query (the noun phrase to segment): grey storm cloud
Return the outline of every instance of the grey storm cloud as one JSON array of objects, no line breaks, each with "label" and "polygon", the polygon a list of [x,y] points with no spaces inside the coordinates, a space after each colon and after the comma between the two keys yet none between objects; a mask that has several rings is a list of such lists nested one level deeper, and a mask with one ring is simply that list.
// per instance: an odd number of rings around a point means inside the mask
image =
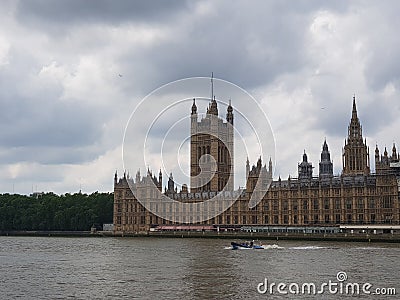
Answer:
[{"label": "grey storm cloud", "polygon": [[41,27],[47,24],[59,26],[70,25],[75,23],[79,24],[90,23],[106,23],[119,24],[127,22],[163,22],[167,18],[171,17],[181,10],[185,10],[189,4],[185,1],[172,0],[166,1],[159,0],[147,1],[135,1],[124,0],[116,2],[107,0],[86,1],[74,0],[56,2],[47,0],[34,0],[30,1],[22,1],[18,2],[16,13],[18,19],[22,22],[37,25]]},{"label": "grey storm cloud", "polygon": [[[183,20],[186,26],[183,31],[179,28],[165,41],[150,49],[146,49],[144,56],[148,57],[150,64],[159,77],[158,81],[161,83],[171,79],[190,77],[194,74],[201,76],[209,76],[213,69],[218,77],[238,84],[247,88],[253,88],[271,81],[282,73],[293,72],[301,68],[308,58],[304,56],[304,30],[310,20],[310,14],[319,8],[312,5],[295,3],[277,4],[273,2],[257,2],[257,5],[251,5],[247,2],[217,3],[210,13],[196,17],[187,16]],[[128,55],[127,60],[133,60]],[[160,72],[167,69],[169,72]]]},{"label": "grey storm cloud", "polygon": [[[213,71],[215,77],[230,81],[255,94],[264,107],[277,137],[277,163],[282,176],[295,175],[296,165],[305,147],[311,160],[317,161],[323,138],[327,137],[331,152],[340,157],[340,150],[350,121],[352,96],[356,94],[359,114],[365,135],[388,143],[400,136],[374,136],[389,130],[391,135],[398,124],[400,77],[400,43],[397,37],[399,2],[347,1],[203,1],[49,1],[33,0],[3,3],[0,18],[0,167],[3,174],[12,174],[15,182],[27,182],[31,174],[19,170],[27,162],[37,164],[34,172],[43,172],[37,180],[50,182],[53,176],[60,186],[71,187],[83,172],[94,178],[88,187],[97,190],[112,184],[108,177],[117,168],[123,131],[130,112],[145,95],[163,84],[186,77],[209,76]],[[162,139],[172,119],[165,119],[153,130],[154,139]],[[170,133],[170,142],[179,141],[180,131]],[[49,73],[41,78],[41,70],[48,68]],[[204,106],[199,104],[199,112],[204,112]],[[340,167],[341,161],[335,161],[335,166]],[[66,170],[63,164],[74,166]],[[232,102],[239,101],[232,95]],[[182,136],[189,132],[188,126]],[[138,117],[146,120],[145,114]]]},{"label": "grey storm cloud", "polygon": [[31,102],[33,99],[14,99],[9,101],[17,101],[19,109],[15,110],[15,102],[13,111],[7,109],[14,106],[7,101],[2,101],[1,104],[0,122],[2,129],[0,133],[0,139],[2,146],[11,147],[30,146],[79,146],[91,144],[101,138],[101,128],[98,127],[98,121],[92,111],[87,107],[70,104],[61,104],[50,101],[43,101]]}]

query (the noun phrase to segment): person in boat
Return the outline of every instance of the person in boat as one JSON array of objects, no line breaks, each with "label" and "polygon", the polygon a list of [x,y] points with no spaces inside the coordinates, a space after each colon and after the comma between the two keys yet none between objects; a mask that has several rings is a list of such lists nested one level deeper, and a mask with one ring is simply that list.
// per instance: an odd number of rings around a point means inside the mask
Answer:
[{"label": "person in boat", "polygon": [[254,244],[252,240],[250,243],[250,247],[253,247],[253,243]]}]

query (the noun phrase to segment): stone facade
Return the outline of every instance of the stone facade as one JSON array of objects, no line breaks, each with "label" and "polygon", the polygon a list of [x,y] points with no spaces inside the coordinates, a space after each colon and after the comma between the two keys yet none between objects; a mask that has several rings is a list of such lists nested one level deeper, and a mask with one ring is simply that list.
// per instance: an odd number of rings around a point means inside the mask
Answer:
[{"label": "stone facade", "polygon": [[[225,189],[230,191],[233,190],[234,177],[233,172],[233,152],[234,148],[233,121],[233,110],[230,102],[227,110],[226,123],[218,115],[218,109],[216,100],[214,98],[207,109],[205,118],[198,121],[197,108],[194,99],[193,102],[191,116],[191,132],[190,165],[191,183],[190,188],[191,192],[218,191]],[[215,166],[211,160],[215,160]]]},{"label": "stone facade", "polygon": [[[400,169],[399,156],[394,145],[392,151],[392,155],[388,156],[386,149],[383,156],[379,156],[379,150],[376,146],[375,155],[376,174],[370,174],[369,152],[362,134],[362,130],[357,114],[355,99],[353,99],[353,109],[347,137],[343,151],[343,174],[334,176],[327,141],[323,143],[318,177],[312,175],[312,165],[304,152],[302,161],[298,166],[298,178],[279,179],[272,182],[272,163],[270,159],[268,166],[262,164],[261,157],[253,167],[246,161],[246,189],[234,191],[232,189],[222,192],[218,182],[189,192],[185,185],[179,193],[174,185],[172,173],[168,181],[168,187],[163,194],[156,192],[162,189],[162,175],[157,179],[150,170],[143,178],[139,173],[134,180],[126,175],[119,179],[116,173],[114,180],[114,231],[128,233],[147,232],[153,227],[183,224],[199,224],[218,227],[238,228],[247,225],[336,226],[342,224],[400,224],[399,190],[400,184]],[[219,150],[211,150],[212,145],[197,139],[191,146],[215,157],[218,163]],[[269,186],[268,190],[257,199],[256,182],[260,177],[264,187]],[[198,153],[192,148],[191,153],[191,172],[198,166],[193,160],[198,157]],[[197,109],[194,103],[192,109],[192,129],[197,116],[193,116]],[[215,113],[216,103],[210,102],[209,113]],[[217,201],[211,204],[205,201],[217,196]],[[157,211],[170,217],[159,218]],[[133,192],[141,197],[141,203],[135,198]],[[217,170],[222,170],[226,165],[218,165]],[[217,215],[213,215],[214,211],[224,211]],[[143,204],[152,208],[150,213]],[[227,175],[220,172],[220,179]],[[255,206],[250,205],[255,198]],[[218,143],[215,149],[221,149]],[[195,137],[197,131],[192,131]],[[193,206],[184,206],[188,203]]]}]

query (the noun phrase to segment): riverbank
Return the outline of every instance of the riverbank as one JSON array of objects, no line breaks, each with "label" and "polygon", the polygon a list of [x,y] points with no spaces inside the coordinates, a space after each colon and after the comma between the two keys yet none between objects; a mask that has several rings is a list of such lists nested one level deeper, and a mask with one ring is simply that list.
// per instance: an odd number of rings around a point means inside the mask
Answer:
[{"label": "riverbank", "polygon": [[[105,236],[105,234],[95,233],[90,232],[92,231],[0,231],[0,236],[27,236],[48,237],[94,237]],[[107,234],[109,236],[113,236],[112,231]]]},{"label": "riverbank", "polygon": [[273,240],[277,241],[282,240],[294,240],[317,241],[326,241],[349,242],[379,242],[400,243],[400,235],[384,234],[377,235],[363,234],[305,234],[263,233],[232,232],[224,232],[220,233],[212,232],[180,232],[176,231],[174,232],[153,232],[138,234],[125,234],[117,233],[113,236],[124,237],[146,237],[169,238],[215,238],[237,240],[249,239],[260,240]]},{"label": "riverbank", "polygon": [[277,241],[282,240],[326,241],[349,242],[368,242],[372,243],[377,242],[400,243],[400,235],[386,234],[348,234],[344,233],[330,234],[295,234],[273,233],[258,233],[236,232],[207,232],[185,231],[163,232],[146,232],[134,234],[120,233],[115,233],[108,231],[100,231],[96,232],[86,231],[1,231],[0,235],[4,236],[59,237],[143,237],[166,238],[201,238],[238,240],[245,239],[273,240]]}]

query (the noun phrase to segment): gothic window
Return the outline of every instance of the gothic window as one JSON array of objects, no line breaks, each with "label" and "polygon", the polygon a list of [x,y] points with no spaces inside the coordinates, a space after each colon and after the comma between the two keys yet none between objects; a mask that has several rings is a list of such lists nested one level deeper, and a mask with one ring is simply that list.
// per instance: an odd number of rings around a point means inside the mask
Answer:
[{"label": "gothic window", "polygon": [[278,211],[278,200],[273,200],[273,209],[275,212]]},{"label": "gothic window", "polygon": [[293,222],[294,224],[298,224],[298,217],[299,216],[295,215],[293,217]]},{"label": "gothic window", "polygon": [[352,209],[352,199],[351,198],[347,198],[346,201],[346,209]]},{"label": "gothic window", "polygon": [[392,208],[392,202],[390,197],[388,196],[384,196],[383,201],[383,208]]},{"label": "gothic window", "polygon": [[364,215],[363,214],[359,214],[358,217],[358,222],[359,224],[363,224],[364,220]]},{"label": "gothic window", "polygon": [[309,210],[308,209],[308,201],[307,200],[303,200],[303,211]]},{"label": "gothic window", "polygon": [[330,208],[330,202],[329,204],[330,200],[328,199],[324,199],[324,207],[326,210]]},{"label": "gothic window", "polygon": [[315,214],[314,217],[314,222],[316,225],[319,221],[319,217],[318,214]]},{"label": "gothic window", "polygon": [[277,215],[275,215],[273,216],[274,222],[274,224],[278,224],[279,223],[279,219]]},{"label": "gothic window", "polygon": [[257,216],[252,216],[252,224],[257,224],[258,223],[257,220]]},{"label": "gothic window", "polygon": [[289,223],[288,219],[288,215],[284,215],[284,224],[288,224]]},{"label": "gothic window", "polygon": [[238,217],[236,214],[234,217],[234,224],[238,224]]},{"label": "gothic window", "polygon": [[373,224],[375,224],[376,220],[376,218],[375,214],[371,214],[370,216],[370,220],[372,221],[369,221]]},{"label": "gothic window", "polygon": [[352,223],[352,215],[351,214],[347,214],[347,223],[350,224]]},{"label": "gothic window", "polygon": [[340,214],[336,214],[335,216],[336,224],[340,224],[341,222],[341,215]]},{"label": "gothic window", "polygon": [[330,223],[330,216],[329,215],[325,215],[325,223]]},{"label": "gothic window", "polygon": [[313,202],[313,206],[314,210],[318,210],[319,208],[319,200],[318,199],[314,199]]},{"label": "gothic window", "polygon": [[363,209],[364,207],[364,202],[362,198],[359,198],[357,201],[357,208],[359,209]]}]

